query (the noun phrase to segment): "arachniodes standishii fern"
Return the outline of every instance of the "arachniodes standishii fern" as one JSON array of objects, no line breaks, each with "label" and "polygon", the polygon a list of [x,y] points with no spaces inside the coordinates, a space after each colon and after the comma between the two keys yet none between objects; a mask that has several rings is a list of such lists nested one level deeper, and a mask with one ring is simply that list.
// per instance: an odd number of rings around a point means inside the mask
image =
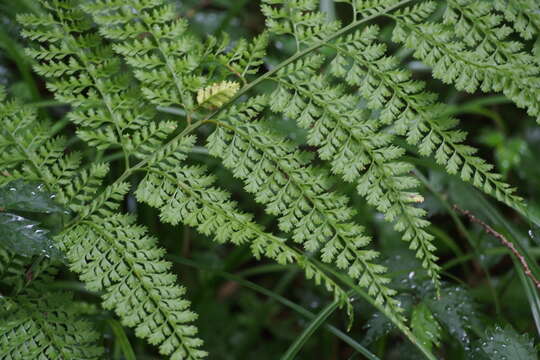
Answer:
[{"label": "arachniodes standishii fern", "polygon": [[[368,247],[372,240],[354,220],[355,211],[349,198],[333,190],[333,176],[355,185],[357,192],[402,234],[438,289],[440,273],[433,236],[429,231],[418,180],[411,174],[415,166],[404,158],[406,145],[422,156],[433,156],[438,164],[511,207],[522,210],[522,200],[465,141],[466,136],[444,104],[391,55],[372,21],[382,17],[395,21],[392,40],[414,50],[414,56],[432,68],[433,76],[464,91],[500,92],[540,121],[539,63],[511,33],[515,31],[526,42],[540,32],[540,17],[521,6],[536,6],[528,0],[488,1],[339,0],[351,5],[353,22],[343,26],[317,11],[319,0],[263,0],[262,11],[267,20],[265,32],[251,41],[242,40],[233,45],[215,38],[199,39],[190,33],[189,24],[166,0],[41,0],[42,12],[19,16],[36,73],[47,79],[47,87],[59,101],[72,106],[68,116],[79,138],[96,151],[120,149],[125,171],[116,178],[110,177],[108,164],[96,162],[84,167],[79,152],[66,153],[69,144],[61,137],[51,135],[47,122],[36,120],[36,112],[1,93],[0,186],[18,179],[42,183],[66,211],[64,225],[54,236],[55,245],[64,253],[66,262],[91,291],[101,292],[104,308],[114,310],[123,323],[172,359],[197,359],[206,357],[184,287],[179,286],[157,241],[135,217],[120,210],[125,195],[132,190],[138,200],[159,209],[161,222],[187,225],[219,242],[249,247],[256,258],[266,256],[280,263],[298,266],[352,312],[348,294],[318,260],[349,276],[399,325],[405,320],[385,268],[377,263],[378,252]],[[51,280],[49,276],[31,286],[17,285],[16,295],[1,299],[10,316],[0,322],[0,354],[3,359],[46,356],[38,338],[43,331],[55,333],[62,323],[82,336],[70,337],[62,331],[47,340],[66,358],[95,359],[102,353],[90,324],[73,320],[81,310],[62,293],[38,298],[39,283]],[[208,169],[189,158],[196,142],[204,140],[210,154],[220,159],[270,215],[277,217],[282,236],[267,232],[249,213],[242,212]],[[307,132],[307,143],[326,166],[315,166],[312,155],[273,130],[270,122],[277,116],[290,119]],[[295,54],[266,72],[261,69],[270,39],[281,36],[294,38]],[[0,249],[2,270],[18,268],[12,249]],[[184,116],[176,121],[162,120],[161,107],[177,107]],[[54,321],[44,323],[40,309],[56,313]],[[131,177],[142,173],[142,181],[134,187]],[[256,86],[264,81],[272,85],[264,90]],[[213,130],[211,134],[196,131],[204,126]]]}]

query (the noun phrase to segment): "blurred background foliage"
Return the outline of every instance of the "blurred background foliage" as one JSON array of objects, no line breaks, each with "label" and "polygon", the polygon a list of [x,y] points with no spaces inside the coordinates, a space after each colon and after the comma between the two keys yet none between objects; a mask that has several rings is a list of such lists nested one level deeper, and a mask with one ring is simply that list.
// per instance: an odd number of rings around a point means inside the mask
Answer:
[{"label": "blurred background foliage", "polygon": [[[461,93],[431,78],[430,69],[411,58],[409,51],[398,49],[389,41],[390,25],[382,21],[386,42],[406,66],[448,105],[448,109],[462,120],[461,126],[470,133],[469,143],[479,148],[483,157],[494,163],[507,181],[517,187],[530,206],[528,218],[521,217],[442,171],[429,159],[419,160],[412,152],[410,160],[417,164],[416,174],[423,183],[424,206],[429,212],[445,281],[440,300],[406,245],[377,212],[367,206],[351,186],[336,180],[336,187],[351,197],[358,212],[357,219],[374,237],[385,258],[381,260],[388,266],[396,289],[411,321],[412,331],[441,359],[505,359],[493,343],[519,343],[527,353],[522,359],[537,358],[532,343],[537,342],[540,332],[540,298],[532,283],[498,240],[486,233],[480,225],[471,222],[452,209],[454,205],[467,210],[505,236],[517,241],[535,268],[540,251],[540,127],[522,111],[500,96]],[[211,359],[275,359],[297,352],[296,359],[422,359],[421,355],[389,321],[361,298],[355,298],[355,322],[347,333],[347,315],[331,306],[333,302],[324,291],[305,279],[298,269],[252,259],[248,248],[219,245],[190,229],[160,224],[156,210],[136,203],[133,196],[125,204],[126,210],[137,214],[138,220],[148,226],[168,252],[181,281],[189,290],[188,295],[200,317],[197,323]],[[55,101],[40,78],[33,73],[15,19],[16,13],[36,11],[33,0],[0,0],[0,84],[5,85],[11,94],[40,109],[40,116],[54,121],[54,128],[71,136],[71,146],[85,152],[91,159],[95,150],[84,147],[65,118],[68,107]],[[229,34],[232,39],[251,38],[264,30],[264,20],[257,0],[172,0],[180,15],[190,20],[193,32],[200,36]],[[100,327],[111,359],[160,359],[159,355],[130,331],[121,327],[111,314],[97,308],[88,311]],[[279,232],[275,222],[244,192],[240,183],[201,147],[197,151],[197,159],[207,164],[219,178],[222,185],[233,193],[242,208],[256,214],[257,220],[271,231]],[[292,40],[281,38],[272,40],[265,67],[271,68],[295,52]],[[64,272],[54,288],[74,290],[79,298],[94,304],[100,302],[96,294],[88,293],[74,275]],[[274,118],[276,129],[301,145],[306,143],[304,133],[290,120]],[[344,23],[350,21],[348,8],[329,0],[321,0],[321,9]],[[102,160],[111,162],[114,177],[122,171],[118,154],[105,153]]]}]

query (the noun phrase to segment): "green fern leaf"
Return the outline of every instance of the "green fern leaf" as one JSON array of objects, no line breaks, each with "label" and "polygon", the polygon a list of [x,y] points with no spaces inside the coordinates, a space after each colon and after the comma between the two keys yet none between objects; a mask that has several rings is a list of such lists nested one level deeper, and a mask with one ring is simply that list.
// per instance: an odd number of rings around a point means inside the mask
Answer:
[{"label": "green fern leaf", "polygon": [[103,359],[104,349],[97,345],[98,334],[87,321],[81,319],[77,308],[72,302],[71,296],[64,293],[48,293],[44,290],[32,289],[14,298],[4,298],[0,300],[0,304],[2,304],[0,328],[0,358],[8,360],[44,359]]},{"label": "green fern leaf", "polygon": [[[415,49],[414,55],[433,68],[433,76],[448,84],[454,84],[458,90],[473,92],[479,88],[485,92],[493,91],[501,92],[520,107],[525,109],[540,122],[540,98],[538,89],[540,85],[538,78],[540,69],[530,55],[516,52],[523,48],[522,44],[509,42],[507,38],[509,33],[508,28],[498,25],[496,15],[486,13],[489,8],[477,1],[450,1],[449,12],[446,17],[447,22],[451,24],[457,21],[456,11],[469,20],[460,22],[455,33],[455,27],[424,21],[436,8],[436,3],[428,2],[402,10],[391,16],[397,24],[393,34],[394,41],[402,43],[407,47]],[[465,40],[455,36],[471,28],[469,25],[473,16],[475,20],[472,24],[474,31],[469,31]],[[470,45],[480,43],[485,44],[470,51]]]},{"label": "green fern leaf", "polygon": [[185,289],[175,285],[175,276],[169,273],[170,263],[162,261],[163,251],[156,246],[155,239],[146,234],[146,228],[134,225],[134,219],[127,215],[107,213],[107,217],[99,216],[91,216],[58,236],[57,240],[70,262],[70,268],[79,275],[91,291],[105,291],[103,298],[103,306],[107,309],[113,309],[126,326],[135,327],[136,336],[146,339],[152,344],[159,345],[161,354],[168,355],[171,359],[202,358],[207,354],[198,348],[202,345],[202,341],[196,338],[196,328],[189,324],[196,319],[196,315],[188,309],[190,304],[187,300],[181,299],[185,293]]},{"label": "green fern leaf", "polygon": [[288,142],[277,136],[261,123],[253,121],[263,109],[267,102],[266,97],[256,97],[238,109],[234,107],[220,115],[218,126],[207,142],[210,153],[223,159],[224,165],[232,170],[234,175],[245,181],[245,189],[249,192],[254,193],[257,201],[266,205],[267,213],[280,216],[279,225],[283,231],[292,232],[293,239],[298,243],[302,243],[307,251],[321,250],[321,257],[324,262],[333,262],[341,269],[346,269],[349,275],[365,287],[378,304],[384,304],[396,315],[400,313],[400,308],[392,297],[396,293],[385,285],[390,281],[382,275],[386,268],[371,262],[379,255],[376,251],[363,249],[371,240],[363,234],[363,229],[350,221],[354,211],[346,206],[347,199],[328,191],[329,178],[306,165],[305,155],[299,152]]},{"label": "green fern leaf", "polygon": [[341,175],[344,180],[356,183],[359,194],[366,197],[367,201],[383,213],[388,221],[395,222],[395,229],[404,233],[403,239],[410,242],[411,249],[416,250],[417,257],[422,260],[434,282],[439,286],[437,258],[434,254],[435,248],[431,243],[434,237],[423,229],[430,224],[423,218],[425,211],[410,205],[422,198],[420,194],[410,191],[418,186],[418,181],[408,175],[412,170],[412,166],[398,159],[406,152],[392,143],[393,139],[391,135],[381,131],[377,119],[370,118],[370,113],[359,108],[354,96],[345,93],[343,88],[330,86],[326,78],[314,74],[323,59],[316,56],[296,63],[282,70],[274,80],[280,85],[271,97],[271,108],[275,111],[297,120],[300,126],[308,130],[308,144],[318,147],[321,159],[330,161],[334,173]]}]

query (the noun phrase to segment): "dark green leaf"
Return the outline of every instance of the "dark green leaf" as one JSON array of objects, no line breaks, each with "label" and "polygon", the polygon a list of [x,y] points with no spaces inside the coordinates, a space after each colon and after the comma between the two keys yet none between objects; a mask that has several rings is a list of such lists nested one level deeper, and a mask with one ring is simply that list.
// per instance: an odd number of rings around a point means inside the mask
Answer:
[{"label": "dark green leaf", "polygon": [[510,327],[502,328],[498,326],[493,329],[488,330],[477,346],[471,354],[471,359],[507,360],[537,360],[538,358],[534,345],[527,335],[520,335],[515,330]]},{"label": "dark green leaf", "polygon": [[11,182],[0,188],[0,208],[15,211],[20,211],[44,213],[58,212],[63,210],[54,200],[55,196],[47,192],[43,184],[33,183],[29,183],[19,179]]},{"label": "dark green leaf", "polygon": [[18,255],[27,256],[43,255],[53,259],[61,259],[61,254],[48,236],[48,231],[39,227],[38,223],[17,215],[9,213],[0,213],[0,242],[9,250]]},{"label": "dark green leaf", "polygon": [[461,342],[465,346],[469,346],[470,342],[469,330],[476,319],[475,305],[466,290],[460,287],[442,287],[440,299],[437,298],[434,293],[425,300],[425,303],[431,311],[435,318],[447,329],[449,333]]}]

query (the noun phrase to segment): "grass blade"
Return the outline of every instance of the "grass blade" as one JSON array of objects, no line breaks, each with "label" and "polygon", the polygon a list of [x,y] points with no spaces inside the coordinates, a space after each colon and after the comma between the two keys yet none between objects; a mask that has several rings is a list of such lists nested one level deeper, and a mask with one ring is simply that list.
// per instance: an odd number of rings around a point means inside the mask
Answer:
[{"label": "grass blade", "polygon": [[[278,294],[241,277],[236,275],[205,266],[185,258],[178,256],[171,255],[167,258],[173,262],[183,265],[211,272],[224,278],[234,281],[243,286],[271,298],[301,315],[310,320],[316,319],[316,315],[295,303]],[[370,351],[348,335],[334,326],[327,324],[325,324],[323,328],[333,334],[347,344],[353,349],[364,356],[369,360],[382,360],[372,353]],[[435,358],[431,358],[431,360],[435,360]]]},{"label": "grass blade", "polygon": [[286,352],[281,359],[284,360],[294,360],[296,355],[300,352],[301,349],[317,329],[323,325],[325,321],[329,318],[338,307],[340,303],[335,300],[328,305],[315,317],[311,323],[289,348]]}]

